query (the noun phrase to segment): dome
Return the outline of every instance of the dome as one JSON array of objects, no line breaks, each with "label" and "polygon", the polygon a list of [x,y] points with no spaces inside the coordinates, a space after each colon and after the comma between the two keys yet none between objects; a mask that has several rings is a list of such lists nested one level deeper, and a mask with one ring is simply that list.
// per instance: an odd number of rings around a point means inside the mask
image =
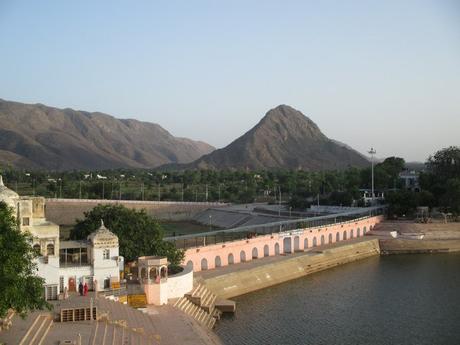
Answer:
[{"label": "dome", "polygon": [[0,174],[0,201],[4,201],[8,206],[15,208],[16,204],[15,199],[19,199],[19,195],[15,192],[6,187],[3,182],[2,176]]},{"label": "dome", "polygon": [[95,247],[107,247],[118,246],[118,237],[108,229],[105,226],[103,220],[101,220],[101,226],[95,231],[88,236],[87,239],[91,241]]}]

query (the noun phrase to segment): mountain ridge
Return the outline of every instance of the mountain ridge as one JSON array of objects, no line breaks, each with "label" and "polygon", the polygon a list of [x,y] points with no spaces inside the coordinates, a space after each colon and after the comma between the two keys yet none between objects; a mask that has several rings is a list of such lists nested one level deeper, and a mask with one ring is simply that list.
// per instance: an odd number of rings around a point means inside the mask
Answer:
[{"label": "mountain ridge", "polygon": [[39,168],[53,170],[92,169],[107,169],[124,167],[141,168],[154,168],[167,163],[188,163],[214,150],[212,146],[203,142],[174,136],[158,124],[140,121],[135,119],[119,119],[101,112],[89,112],[67,108],[61,109],[40,104],[27,104],[0,99],[0,161],[6,161],[14,166],[22,168]]}]

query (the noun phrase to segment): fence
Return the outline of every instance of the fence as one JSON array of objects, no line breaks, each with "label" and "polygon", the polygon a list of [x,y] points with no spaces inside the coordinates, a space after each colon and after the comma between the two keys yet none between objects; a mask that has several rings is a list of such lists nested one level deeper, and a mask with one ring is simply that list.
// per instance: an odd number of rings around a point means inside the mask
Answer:
[{"label": "fence", "polygon": [[175,243],[176,248],[186,249],[251,238],[260,235],[264,235],[285,232],[300,229],[323,227],[332,224],[339,223],[366,218],[383,214],[386,206],[373,206],[375,207],[363,208],[341,213],[315,217],[275,222],[258,225],[246,226],[239,227],[232,229],[213,231],[187,235],[172,237],[166,237],[165,240]]}]

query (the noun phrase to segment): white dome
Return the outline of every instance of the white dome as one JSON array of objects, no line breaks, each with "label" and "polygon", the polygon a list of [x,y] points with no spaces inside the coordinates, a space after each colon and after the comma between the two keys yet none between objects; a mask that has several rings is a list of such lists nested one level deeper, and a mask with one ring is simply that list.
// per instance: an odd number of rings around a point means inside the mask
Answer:
[{"label": "white dome", "polygon": [[4,201],[8,206],[15,208],[16,206],[16,199],[19,199],[19,195],[15,192],[6,187],[3,182],[2,176],[0,174],[0,201]]}]

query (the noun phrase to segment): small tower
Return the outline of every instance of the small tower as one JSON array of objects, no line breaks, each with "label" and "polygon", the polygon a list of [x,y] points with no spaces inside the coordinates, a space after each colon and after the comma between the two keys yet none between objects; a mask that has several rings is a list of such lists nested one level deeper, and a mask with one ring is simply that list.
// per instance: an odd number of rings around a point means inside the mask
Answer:
[{"label": "small tower", "polygon": [[103,220],[101,220],[101,225],[97,230],[90,234],[87,238],[91,245],[91,251],[90,255],[93,268],[94,277],[98,282],[100,289],[107,289],[114,285],[119,283],[119,269],[118,265],[119,255],[119,242],[118,238],[115,234],[105,227]]},{"label": "small tower", "polygon": [[138,258],[138,273],[139,281],[146,295],[147,303],[150,304],[160,305],[167,304],[168,296],[167,284],[168,274],[168,268],[167,270],[168,263],[166,257],[152,256],[144,256]]}]

